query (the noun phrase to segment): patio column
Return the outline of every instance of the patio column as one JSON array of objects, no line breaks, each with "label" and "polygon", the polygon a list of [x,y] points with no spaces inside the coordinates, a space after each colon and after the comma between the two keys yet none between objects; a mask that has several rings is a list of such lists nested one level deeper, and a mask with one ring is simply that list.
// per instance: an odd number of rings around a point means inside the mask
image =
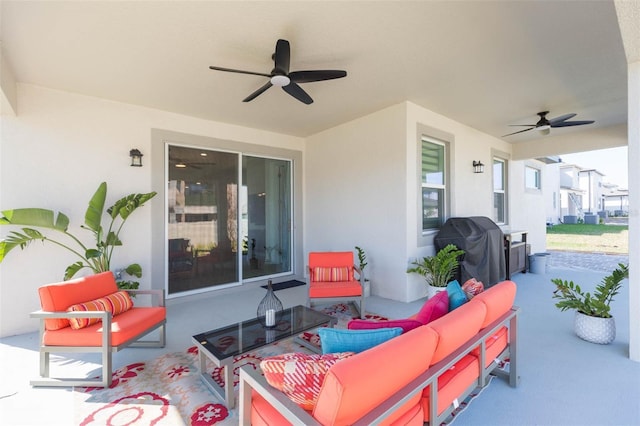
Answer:
[{"label": "patio column", "polygon": [[640,2],[635,1],[615,0],[615,6],[628,65],[628,165],[629,173],[628,177],[629,193],[629,263],[630,267],[629,286],[629,304],[630,334],[629,355],[630,359],[640,362],[640,169],[638,165],[640,161],[640,109],[640,24]]}]

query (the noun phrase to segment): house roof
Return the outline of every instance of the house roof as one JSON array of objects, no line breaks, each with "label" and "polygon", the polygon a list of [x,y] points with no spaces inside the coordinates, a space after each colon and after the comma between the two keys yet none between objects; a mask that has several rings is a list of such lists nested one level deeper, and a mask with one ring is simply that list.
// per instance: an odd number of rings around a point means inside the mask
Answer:
[{"label": "house roof", "polygon": [[[1,55],[17,81],[213,120],[304,137],[406,100],[497,137],[520,129],[509,124],[535,124],[537,111],[550,111],[548,118],[576,112],[575,120],[596,120],[593,125],[552,129],[553,135],[572,135],[624,125],[627,120],[627,63],[613,1],[490,2],[486,1],[284,1],[180,1],[162,2],[118,1],[1,1]],[[265,77],[211,71],[211,65],[270,73],[273,63],[271,57],[278,37],[291,42],[291,69],[345,69],[347,78],[302,85],[316,102],[307,106],[274,87],[248,104],[240,101],[266,82]],[[542,137],[536,131],[502,138],[509,143],[525,142]]]}]

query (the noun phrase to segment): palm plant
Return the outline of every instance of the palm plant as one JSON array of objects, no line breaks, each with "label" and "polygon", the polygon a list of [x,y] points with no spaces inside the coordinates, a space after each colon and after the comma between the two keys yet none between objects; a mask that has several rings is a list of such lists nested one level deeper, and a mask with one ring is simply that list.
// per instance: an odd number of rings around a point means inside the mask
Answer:
[{"label": "palm plant", "polygon": [[453,277],[459,265],[459,257],[465,253],[463,249],[458,249],[454,244],[449,244],[435,254],[435,256],[425,257],[420,261],[415,261],[411,263],[414,267],[408,269],[407,272],[421,274],[428,284],[434,287],[446,287],[449,282]]},{"label": "palm plant", "polygon": [[[110,270],[112,256],[115,247],[122,246],[120,234],[126,221],[134,211],[156,195],[156,191],[144,194],[130,194],[118,200],[110,207],[106,211],[110,218],[109,226],[105,230],[102,225],[107,189],[107,184],[102,182],[91,199],[85,214],[84,223],[80,228],[88,230],[93,234],[95,241],[95,247],[90,247],[86,245],[77,237],[69,232],[69,217],[61,212],[38,208],[25,208],[1,211],[0,225],[8,225],[23,226],[20,231],[11,231],[4,240],[0,241],[0,262],[2,262],[10,251],[17,247],[24,249],[34,241],[48,242],[63,248],[73,253],[79,260],[68,266],[65,270],[64,279],[68,280],[83,268],[87,268],[96,273],[105,272]],[[133,264],[123,269],[128,274],[140,278],[143,273],[139,264]],[[70,241],[69,243],[45,234],[36,228],[42,228],[59,233]]]}]

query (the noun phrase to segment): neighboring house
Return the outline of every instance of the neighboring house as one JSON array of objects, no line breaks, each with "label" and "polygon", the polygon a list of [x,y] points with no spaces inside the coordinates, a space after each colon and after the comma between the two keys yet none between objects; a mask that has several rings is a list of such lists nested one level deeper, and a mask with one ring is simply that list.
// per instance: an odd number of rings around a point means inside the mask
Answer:
[{"label": "neighboring house", "polygon": [[545,192],[547,219],[547,223],[551,224],[564,223],[574,223],[578,220],[583,219],[585,214],[614,216],[617,212],[619,216],[622,211],[628,211],[628,191],[618,189],[616,185],[604,182],[605,175],[596,169],[583,167],[573,164],[559,163],[557,164],[549,164],[546,169],[548,179],[545,183]]},{"label": "neighboring house", "polygon": [[596,214],[600,212],[604,209],[604,195],[603,180],[604,174],[595,169],[583,169],[578,172],[580,187],[585,190],[585,195],[582,200],[582,209],[585,214]]},{"label": "neighboring house", "polygon": [[608,216],[627,216],[629,213],[629,190],[620,188],[614,184],[605,183],[603,185],[605,193],[604,194],[604,210],[606,210]]}]

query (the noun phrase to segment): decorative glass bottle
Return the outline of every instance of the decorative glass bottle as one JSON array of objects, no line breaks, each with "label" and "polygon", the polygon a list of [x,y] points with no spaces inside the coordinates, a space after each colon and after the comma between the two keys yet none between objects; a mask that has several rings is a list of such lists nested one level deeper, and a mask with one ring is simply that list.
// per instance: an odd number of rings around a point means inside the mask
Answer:
[{"label": "decorative glass bottle", "polygon": [[272,281],[268,279],[267,292],[266,294],[259,304],[257,310],[257,317],[261,324],[266,327],[269,328],[275,327],[282,314],[283,308],[282,302],[278,299],[273,290],[272,285]]}]

